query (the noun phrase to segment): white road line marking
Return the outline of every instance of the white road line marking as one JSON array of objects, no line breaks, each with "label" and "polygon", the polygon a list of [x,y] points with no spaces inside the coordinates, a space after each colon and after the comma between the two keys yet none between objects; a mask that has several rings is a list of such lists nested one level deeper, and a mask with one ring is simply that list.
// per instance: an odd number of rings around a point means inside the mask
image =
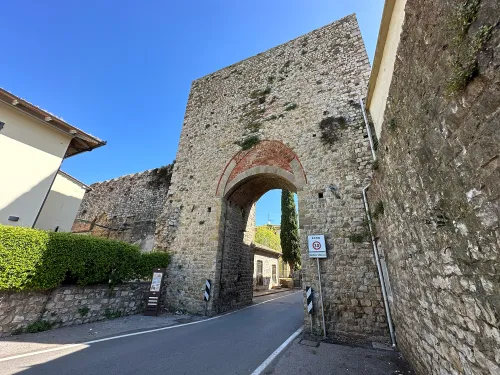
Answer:
[{"label": "white road line marking", "polygon": [[303,327],[301,327],[295,332],[284,342],[260,365],[257,369],[253,371],[251,375],[260,375],[273,360],[303,331]]},{"label": "white road line marking", "polygon": [[3,362],[20,358],[62,350],[73,348],[79,346],[83,346],[116,339],[139,335],[172,329],[179,328],[185,326],[201,323],[217,319],[231,315],[240,311],[255,307],[266,303],[303,292],[301,291],[293,293],[289,293],[283,296],[267,300],[244,308],[220,315],[215,316],[210,318],[198,321],[160,328],[137,332],[89,341],[81,343],[65,345],[59,347],[53,348],[32,352],[12,356],[3,358],[0,358],[0,362]]}]

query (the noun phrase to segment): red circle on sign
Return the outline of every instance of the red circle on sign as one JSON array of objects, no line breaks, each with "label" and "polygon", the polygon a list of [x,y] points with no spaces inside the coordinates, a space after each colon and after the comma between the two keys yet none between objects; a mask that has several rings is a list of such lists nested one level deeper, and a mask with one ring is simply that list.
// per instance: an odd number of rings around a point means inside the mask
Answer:
[{"label": "red circle on sign", "polygon": [[321,249],[321,245],[320,242],[316,241],[315,240],[312,244],[312,246],[315,250],[319,250]]}]

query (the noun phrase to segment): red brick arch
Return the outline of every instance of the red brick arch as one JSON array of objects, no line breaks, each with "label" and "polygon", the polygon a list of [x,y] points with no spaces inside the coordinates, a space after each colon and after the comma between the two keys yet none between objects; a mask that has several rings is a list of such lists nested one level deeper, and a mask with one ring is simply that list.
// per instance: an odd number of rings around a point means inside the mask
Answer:
[{"label": "red brick arch", "polygon": [[220,176],[216,192],[217,196],[225,196],[237,185],[243,181],[251,178],[255,178],[267,176],[281,180],[283,186],[276,187],[288,188],[288,186],[293,186],[295,190],[300,190],[307,182],[306,174],[299,159],[293,150],[280,141],[270,140],[264,140],[248,150],[243,150],[237,153],[226,165]]}]

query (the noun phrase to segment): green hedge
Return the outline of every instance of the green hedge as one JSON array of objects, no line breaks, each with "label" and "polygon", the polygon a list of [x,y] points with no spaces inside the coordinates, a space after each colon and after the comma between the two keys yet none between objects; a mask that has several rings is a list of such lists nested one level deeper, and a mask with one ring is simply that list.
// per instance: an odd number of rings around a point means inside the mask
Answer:
[{"label": "green hedge", "polygon": [[40,290],[53,288],[63,284],[71,284],[84,285],[108,283],[112,285],[125,281],[151,278],[152,268],[159,267],[167,267],[169,263],[169,255],[163,252],[141,253],[137,246],[122,242],[95,237],[65,233],[48,232],[25,228],[0,225],[0,290]]}]

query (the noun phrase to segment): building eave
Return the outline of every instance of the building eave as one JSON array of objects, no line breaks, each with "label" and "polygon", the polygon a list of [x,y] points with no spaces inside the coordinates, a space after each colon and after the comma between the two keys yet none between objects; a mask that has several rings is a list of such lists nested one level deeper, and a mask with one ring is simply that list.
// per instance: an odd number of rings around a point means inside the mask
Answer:
[{"label": "building eave", "polygon": [[368,91],[366,103],[366,107],[369,108],[374,90],[376,85],[377,79],[379,72],[390,25],[393,12],[396,0],[386,0],[384,6],[378,37],[375,52],[373,63],[368,85]]},{"label": "building eave", "polygon": [[263,245],[256,243],[252,243],[251,246],[253,251],[255,252],[256,250],[258,251],[270,253],[278,258],[282,256],[282,252],[278,251]]},{"label": "building eave", "polygon": [[65,155],[65,158],[73,156],[80,153],[90,151],[94,149],[105,145],[106,142],[70,124],[58,117],[15,95],[4,89],[0,88],[0,102],[1,102],[11,107],[36,120],[40,124],[52,128],[69,136],[71,140]]},{"label": "building eave", "polygon": [[65,177],[73,182],[77,185],[79,185],[88,192],[92,190],[92,188],[88,185],[84,183],[72,176],[65,172],[61,170],[59,170],[58,173],[59,174]]}]

